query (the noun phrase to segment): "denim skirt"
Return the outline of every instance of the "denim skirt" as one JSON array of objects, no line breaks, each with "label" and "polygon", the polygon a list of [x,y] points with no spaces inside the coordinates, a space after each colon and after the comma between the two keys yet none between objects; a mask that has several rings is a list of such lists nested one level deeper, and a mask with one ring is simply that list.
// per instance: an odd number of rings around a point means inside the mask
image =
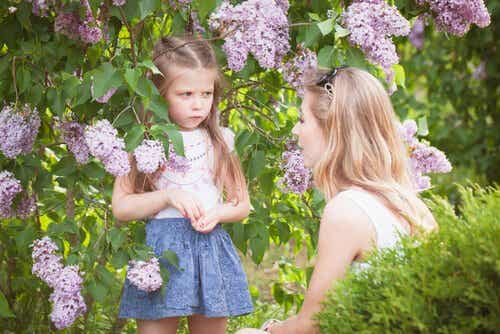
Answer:
[{"label": "denim skirt", "polygon": [[[238,255],[228,233],[218,225],[210,234],[203,234],[196,231],[191,227],[190,220],[186,218],[164,218],[150,220],[146,226],[146,242],[160,259],[160,265],[165,267],[171,272],[163,295],[158,291],[148,293],[138,289],[126,278],[120,304],[119,317],[149,320],[198,314],[208,317],[223,317],[243,315],[253,311],[252,301],[249,293],[247,280]],[[170,250],[176,253],[179,259],[179,270],[160,257],[165,250]]]}]

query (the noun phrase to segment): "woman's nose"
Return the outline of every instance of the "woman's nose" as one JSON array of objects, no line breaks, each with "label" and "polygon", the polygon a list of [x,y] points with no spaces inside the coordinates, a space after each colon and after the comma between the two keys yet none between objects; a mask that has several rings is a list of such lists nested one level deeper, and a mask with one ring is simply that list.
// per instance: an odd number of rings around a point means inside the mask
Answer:
[{"label": "woman's nose", "polygon": [[298,129],[299,125],[297,122],[292,129],[292,134],[296,136],[298,136]]}]

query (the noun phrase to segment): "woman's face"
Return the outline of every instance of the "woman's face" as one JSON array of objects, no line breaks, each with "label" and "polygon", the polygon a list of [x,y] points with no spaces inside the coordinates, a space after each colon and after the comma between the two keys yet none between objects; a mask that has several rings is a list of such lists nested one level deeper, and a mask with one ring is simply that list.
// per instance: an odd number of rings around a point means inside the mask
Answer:
[{"label": "woman's face", "polygon": [[292,130],[292,133],[298,137],[298,144],[302,151],[305,166],[309,168],[313,168],[315,164],[321,157],[325,153],[326,143],[324,136],[317,119],[311,111],[311,103],[315,96],[311,92],[306,91],[301,107],[299,121]]},{"label": "woman's face", "polygon": [[170,120],[178,125],[181,130],[191,130],[195,129],[208,117],[213,103],[214,93],[214,85],[216,78],[216,70],[199,68],[192,69],[174,66],[169,71],[168,75],[173,79],[166,92],[165,97],[169,105],[169,114]]}]

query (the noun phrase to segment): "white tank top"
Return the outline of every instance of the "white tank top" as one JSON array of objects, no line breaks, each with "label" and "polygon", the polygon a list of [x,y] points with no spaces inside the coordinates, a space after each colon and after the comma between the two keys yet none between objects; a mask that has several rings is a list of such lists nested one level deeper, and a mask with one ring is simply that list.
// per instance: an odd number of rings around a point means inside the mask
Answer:
[{"label": "white tank top", "polygon": [[[335,197],[344,197],[349,199],[357,206],[368,216],[369,220],[374,228],[376,235],[376,246],[378,249],[391,248],[395,247],[401,237],[407,235],[408,231],[403,226],[395,214],[389,209],[374,195],[364,190],[352,188],[341,192]],[[362,270],[368,267],[367,263],[355,261],[352,265],[353,269],[357,271]]]},{"label": "white tank top", "polygon": [[[179,131],[183,137],[185,157],[189,160],[189,170],[185,173],[168,170],[163,171],[155,183],[156,189],[162,189],[167,191],[171,189],[181,189],[190,192],[199,199],[204,208],[205,212],[222,202],[222,197],[220,192],[216,186],[213,177],[214,173],[213,168],[214,163],[213,154],[213,146],[206,129],[199,128],[192,131]],[[156,214],[154,218],[165,218],[182,217],[182,214],[174,207],[168,206]],[[230,151],[234,151],[234,133],[228,128],[221,128],[224,139]]]}]

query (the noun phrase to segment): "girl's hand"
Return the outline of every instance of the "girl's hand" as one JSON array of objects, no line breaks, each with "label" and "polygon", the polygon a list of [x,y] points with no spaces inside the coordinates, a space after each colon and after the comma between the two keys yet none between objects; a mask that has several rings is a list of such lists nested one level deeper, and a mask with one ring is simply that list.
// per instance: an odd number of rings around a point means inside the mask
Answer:
[{"label": "girl's hand", "polygon": [[220,208],[221,207],[217,206],[210,210],[204,215],[196,222],[194,224],[192,223],[193,228],[197,231],[201,233],[207,234],[211,232],[217,225],[220,221]]},{"label": "girl's hand", "polygon": [[168,189],[167,192],[167,203],[172,206],[179,210],[183,216],[191,220],[191,224],[195,224],[205,213],[203,207],[201,203],[198,199],[193,193],[179,189]]}]

